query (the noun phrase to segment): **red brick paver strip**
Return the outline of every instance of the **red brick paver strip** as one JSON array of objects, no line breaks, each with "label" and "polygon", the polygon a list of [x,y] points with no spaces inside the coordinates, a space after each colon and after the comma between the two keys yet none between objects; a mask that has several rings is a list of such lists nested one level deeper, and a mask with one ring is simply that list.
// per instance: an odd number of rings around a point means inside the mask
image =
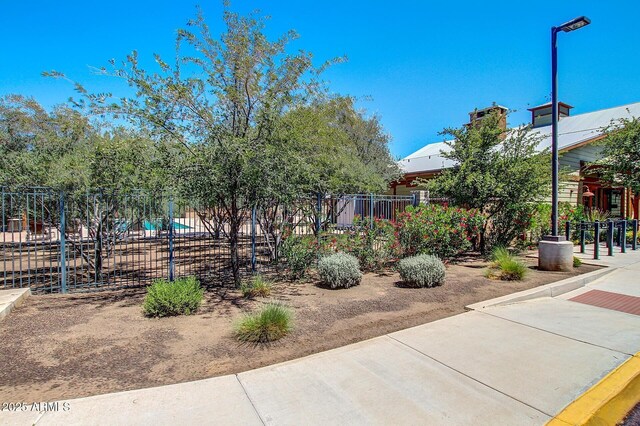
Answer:
[{"label": "red brick paver strip", "polygon": [[585,304],[623,312],[631,314],[640,315],[640,297],[632,296],[598,290],[591,290],[568,300]]}]

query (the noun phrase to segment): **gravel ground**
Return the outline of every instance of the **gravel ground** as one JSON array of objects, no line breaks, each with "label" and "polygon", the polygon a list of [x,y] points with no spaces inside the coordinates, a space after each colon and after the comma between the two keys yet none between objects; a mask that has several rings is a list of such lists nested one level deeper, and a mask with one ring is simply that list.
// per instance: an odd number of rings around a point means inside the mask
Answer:
[{"label": "gravel ground", "polygon": [[[43,401],[79,397],[194,380],[243,371],[323,351],[464,312],[465,305],[530,288],[596,269],[585,264],[571,273],[539,272],[532,267],[526,279],[520,282],[504,282],[487,279],[483,275],[487,263],[471,260],[447,267],[447,277],[444,286],[428,289],[410,289],[401,287],[397,273],[365,274],[361,285],[344,290],[332,290],[321,287],[312,278],[304,282],[276,282],[269,299],[279,299],[293,308],[295,321],[294,332],[279,341],[268,345],[241,345],[232,335],[232,324],[245,313],[256,309],[268,299],[246,300],[236,290],[220,288],[207,290],[204,304],[195,315],[158,319],[145,318],[140,310],[145,290],[111,291],[85,294],[33,296],[0,323],[0,402]],[[531,266],[535,259],[526,259]]]}]

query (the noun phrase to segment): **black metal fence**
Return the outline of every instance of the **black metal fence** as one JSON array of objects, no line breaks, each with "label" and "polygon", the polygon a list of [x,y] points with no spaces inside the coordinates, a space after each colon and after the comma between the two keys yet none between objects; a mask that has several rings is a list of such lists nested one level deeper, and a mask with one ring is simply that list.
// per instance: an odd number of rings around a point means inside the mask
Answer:
[{"label": "black metal fence", "polygon": [[594,259],[599,259],[602,241],[604,238],[604,247],[606,248],[608,256],[614,256],[614,248],[616,245],[621,253],[625,253],[629,245],[632,250],[637,250],[638,244],[638,219],[629,220],[623,219],[618,220],[610,219],[606,221],[582,222],[573,223],[569,221],[565,222],[565,237],[568,241],[577,240],[580,246],[580,252],[585,253],[588,240],[594,244],[593,255]]},{"label": "black metal fence", "polygon": [[[46,188],[11,190],[2,188],[2,213],[0,245],[2,288],[30,288],[36,292],[67,292],[146,285],[159,278],[172,279],[178,276],[195,275],[206,285],[218,285],[232,282],[230,222],[222,209],[206,207],[168,194],[90,192],[82,194],[59,192]],[[367,194],[331,196],[320,195],[298,199],[286,205],[243,207],[238,228],[238,262],[243,275],[275,269],[278,258],[278,249],[286,232],[318,236],[324,233],[341,233],[351,229],[361,219],[379,218],[392,220],[409,205],[416,203],[416,197]]]}]

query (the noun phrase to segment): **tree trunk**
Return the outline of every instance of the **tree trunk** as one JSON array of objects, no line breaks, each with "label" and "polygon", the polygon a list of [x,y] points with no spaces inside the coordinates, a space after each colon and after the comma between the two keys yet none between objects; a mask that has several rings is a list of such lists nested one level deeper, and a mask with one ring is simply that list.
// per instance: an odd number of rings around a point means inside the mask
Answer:
[{"label": "tree trunk", "polygon": [[485,254],[486,250],[486,234],[489,221],[487,219],[481,228],[480,233],[479,245],[479,249],[480,253]]}]

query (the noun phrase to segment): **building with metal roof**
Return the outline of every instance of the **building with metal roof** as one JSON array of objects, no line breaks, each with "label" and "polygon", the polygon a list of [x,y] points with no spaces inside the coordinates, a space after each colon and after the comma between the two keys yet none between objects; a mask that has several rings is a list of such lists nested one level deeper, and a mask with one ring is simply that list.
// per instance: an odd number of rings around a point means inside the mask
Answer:
[{"label": "building with metal roof", "polygon": [[[569,173],[570,180],[561,185],[560,200],[576,205],[581,204],[609,211],[616,216],[630,215],[631,204],[640,201],[632,199],[633,194],[623,188],[610,188],[602,184],[588,167],[592,163],[600,159],[602,148],[595,143],[604,137],[604,128],[622,118],[640,117],[640,102],[571,116],[572,106],[561,102],[559,106],[558,141],[560,153],[560,167]],[[446,141],[429,144],[400,160],[399,164],[404,173],[403,179],[391,184],[391,191],[398,195],[411,193],[417,189],[415,183],[416,178],[428,179],[438,174],[444,169],[455,166],[455,162],[444,157],[442,153],[451,150]],[[542,150],[551,148],[551,103],[529,109],[532,114],[532,134],[541,138],[538,149]],[[504,125],[506,130],[506,108],[498,105],[471,112],[469,124],[486,114],[494,111],[505,116]],[[584,197],[585,192],[589,197]]]}]

